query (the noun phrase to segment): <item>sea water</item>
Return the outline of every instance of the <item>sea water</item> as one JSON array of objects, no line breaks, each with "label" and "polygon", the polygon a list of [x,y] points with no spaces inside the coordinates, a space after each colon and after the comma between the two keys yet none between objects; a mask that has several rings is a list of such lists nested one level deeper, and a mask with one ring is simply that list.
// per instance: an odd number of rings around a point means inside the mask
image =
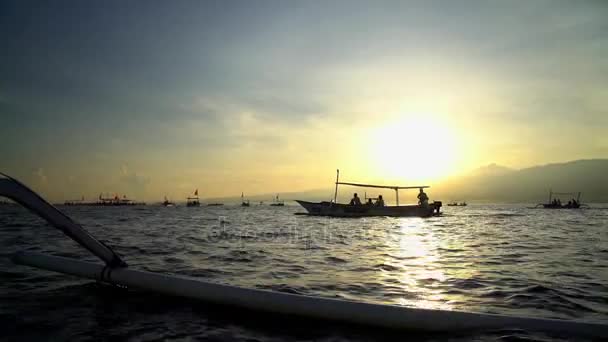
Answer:
[{"label": "sea water", "polygon": [[[473,205],[465,207],[446,207],[442,216],[430,218],[330,218],[293,215],[304,210],[295,205],[280,207],[261,206],[183,207],[59,207],[95,236],[114,248],[133,269],[191,276],[213,282],[274,291],[366,302],[435,309],[493,313],[608,323],[608,210],[599,205],[583,210],[554,210],[532,209],[525,205]],[[556,336],[534,331],[514,330],[436,334],[380,331],[325,322],[315,322],[288,317],[268,316],[186,300],[108,286],[74,277],[12,264],[9,259],[12,253],[25,250],[96,261],[88,252],[37,217],[18,206],[0,206],[0,317],[3,323],[0,340],[263,340],[314,340],[329,341],[403,339],[428,340],[582,340],[583,336]]]}]

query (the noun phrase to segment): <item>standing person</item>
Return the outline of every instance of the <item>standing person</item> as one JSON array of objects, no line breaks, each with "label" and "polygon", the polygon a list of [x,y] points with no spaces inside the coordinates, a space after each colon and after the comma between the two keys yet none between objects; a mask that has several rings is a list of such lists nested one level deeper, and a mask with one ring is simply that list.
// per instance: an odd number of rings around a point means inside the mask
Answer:
[{"label": "standing person", "polygon": [[429,201],[428,195],[424,192],[423,188],[419,188],[419,193],[417,197],[419,200],[419,205],[426,206],[428,205],[428,199]]}]

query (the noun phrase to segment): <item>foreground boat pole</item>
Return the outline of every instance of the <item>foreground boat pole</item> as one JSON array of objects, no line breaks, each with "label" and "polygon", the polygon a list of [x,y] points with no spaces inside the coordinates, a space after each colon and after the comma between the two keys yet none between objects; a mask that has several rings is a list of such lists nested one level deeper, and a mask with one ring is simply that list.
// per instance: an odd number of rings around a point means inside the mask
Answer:
[{"label": "foreground boat pole", "polygon": [[52,225],[60,230],[66,235],[88,250],[103,261],[110,267],[126,267],[127,265],[112,249],[96,239],[83,228],[37,194],[26,186],[15,179],[0,172],[0,196],[4,196],[11,199],[20,204],[39,216],[43,218]]},{"label": "foreground boat pole", "polygon": [[[12,259],[15,263],[76,276],[168,295],[191,298],[213,303],[243,308],[263,312],[294,315],[304,317],[365,325],[379,328],[402,329],[435,332],[447,332],[515,328],[552,333],[560,333],[603,338],[608,338],[608,325],[584,322],[451,311],[422,309],[388,305],[372,304],[251,289],[211,283],[192,278],[133,270],[127,268],[123,262],[116,266],[110,266],[118,256],[106,246],[96,240],[81,227],[68,219],[72,224],[67,228],[56,224],[66,221],[48,212],[43,215],[41,211],[59,211],[13,178],[0,178],[0,195],[14,199],[42,217],[84,246],[108,258],[105,265],[81,261],[69,258],[22,252],[14,255]],[[96,242],[88,246],[89,238]],[[42,206],[41,201],[47,204]]]}]

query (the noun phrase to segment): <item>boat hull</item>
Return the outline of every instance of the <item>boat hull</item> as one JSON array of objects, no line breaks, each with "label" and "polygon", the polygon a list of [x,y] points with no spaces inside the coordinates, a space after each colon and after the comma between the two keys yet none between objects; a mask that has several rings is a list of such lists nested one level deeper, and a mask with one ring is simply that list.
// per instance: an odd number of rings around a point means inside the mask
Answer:
[{"label": "boat hull", "polygon": [[368,217],[379,216],[402,217],[427,217],[439,215],[440,213],[441,202],[435,202],[431,203],[427,206],[414,205],[398,206],[386,206],[382,207],[365,205],[350,205],[327,202],[312,202],[296,200],[302,207],[306,209],[309,215],[318,216],[345,217]]}]

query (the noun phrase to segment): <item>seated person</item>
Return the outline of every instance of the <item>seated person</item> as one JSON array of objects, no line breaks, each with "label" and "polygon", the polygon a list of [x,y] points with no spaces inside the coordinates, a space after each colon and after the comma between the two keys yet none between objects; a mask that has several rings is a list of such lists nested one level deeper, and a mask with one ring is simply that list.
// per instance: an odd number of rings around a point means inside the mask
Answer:
[{"label": "seated person", "polygon": [[359,198],[357,193],[354,193],[354,195],[350,202],[350,205],[360,205],[362,204],[360,200],[360,198]]},{"label": "seated person", "polygon": [[419,200],[419,205],[426,206],[428,205],[428,199],[429,201],[428,195],[424,192],[423,188],[420,188],[420,191],[417,197]]},{"label": "seated person", "polygon": [[370,206],[373,205],[372,199],[370,197],[366,203],[366,205]]},{"label": "seated person", "polygon": [[385,204],[383,198],[383,197],[384,196],[380,195],[379,194],[378,199],[375,204],[377,206],[383,207]]}]

